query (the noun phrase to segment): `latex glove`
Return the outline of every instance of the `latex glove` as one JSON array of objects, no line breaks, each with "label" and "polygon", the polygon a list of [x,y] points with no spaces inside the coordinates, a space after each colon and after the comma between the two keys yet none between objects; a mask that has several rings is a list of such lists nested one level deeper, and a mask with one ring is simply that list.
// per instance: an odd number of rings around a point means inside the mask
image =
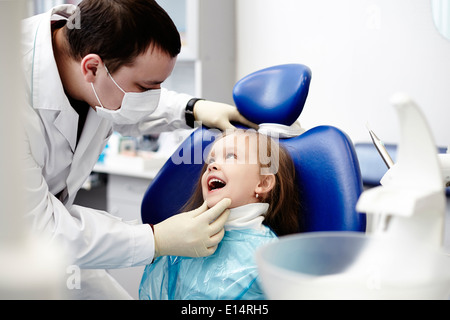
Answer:
[{"label": "latex glove", "polygon": [[213,128],[217,128],[223,131],[227,129],[232,129],[236,128],[231,124],[231,121],[238,122],[246,126],[256,129],[258,129],[258,125],[255,124],[249,121],[244,117],[240,114],[236,107],[228,104],[221,103],[205,100],[200,100],[195,103],[193,110],[195,121],[201,121],[203,125]]},{"label": "latex glove", "polygon": [[191,211],[175,215],[155,225],[154,226],[155,252],[154,258],[159,256],[168,255],[196,257],[208,256],[214,253],[217,248],[217,246],[224,236],[224,225],[228,218],[229,214],[228,208],[232,201],[226,198],[222,200],[209,210],[205,201],[201,207]]}]

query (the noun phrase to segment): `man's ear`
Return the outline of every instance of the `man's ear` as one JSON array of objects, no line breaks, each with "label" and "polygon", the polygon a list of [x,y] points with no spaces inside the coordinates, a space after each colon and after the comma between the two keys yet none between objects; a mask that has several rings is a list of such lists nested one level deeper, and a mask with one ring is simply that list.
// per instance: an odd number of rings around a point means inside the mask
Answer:
[{"label": "man's ear", "polygon": [[92,83],[95,81],[99,67],[103,66],[103,62],[101,58],[96,54],[88,54],[82,59],[81,64],[81,70],[84,77],[87,82]]},{"label": "man's ear", "polygon": [[259,183],[255,189],[255,193],[258,194],[263,195],[267,193],[272,190],[275,185],[276,181],[275,175],[273,174],[269,174],[267,175],[262,175],[260,176],[261,178]]}]

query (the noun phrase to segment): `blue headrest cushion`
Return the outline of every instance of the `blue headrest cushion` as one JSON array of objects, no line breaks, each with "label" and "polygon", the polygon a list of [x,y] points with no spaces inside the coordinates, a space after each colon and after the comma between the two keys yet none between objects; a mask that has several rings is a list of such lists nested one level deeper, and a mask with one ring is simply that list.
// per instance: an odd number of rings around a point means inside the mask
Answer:
[{"label": "blue headrest cushion", "polygon": [[299,64],[284,64],[260,70],[248,75],[236,83],[233,89],[233,96],[235,104],[240,113],[249,120],[257,124],[266,123],[275,123],[289,126],[295,122],[302,112],[308,94],[311,77],[311,70],[306,66]]}]

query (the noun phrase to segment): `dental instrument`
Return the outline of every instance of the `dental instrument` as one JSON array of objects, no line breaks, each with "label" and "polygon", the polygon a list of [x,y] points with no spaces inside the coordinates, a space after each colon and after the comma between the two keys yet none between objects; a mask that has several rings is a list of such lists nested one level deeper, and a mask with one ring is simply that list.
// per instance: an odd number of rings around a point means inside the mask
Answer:
[{"label": "dental instrument", "polygon": [[366,122],[366,127],[368,130],[373,143],[380,155],[383,160],[388,168],[388,169],[392,167],[394,163],[392,159],[387,150],[382,142],[369,126],[368,122],[367,124]]}]

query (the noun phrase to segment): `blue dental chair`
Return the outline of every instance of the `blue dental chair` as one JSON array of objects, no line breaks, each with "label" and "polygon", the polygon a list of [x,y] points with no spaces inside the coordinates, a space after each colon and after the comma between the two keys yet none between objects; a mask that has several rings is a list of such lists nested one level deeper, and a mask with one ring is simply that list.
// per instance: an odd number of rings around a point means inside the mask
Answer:
[{"label": "blue dental chair", "polygon": [[[363,189],[359,163],[352,143],[346,134],[333,126],[318,126],[292,138],[280,139],[280,143],[287,149],[293,159],[296,169],[296,177],[305,221],[300,232],[325,231],[365,231],[366,216],[355,211],[356,203]],[[287,64],[267,68],[253,73],[238,81],[233,90],[233,95],[236,106],[243,116],[255,123],[272,123],[289,126],[295,122],[302,112],[308,93],[312,73],[308,67],[298,64]],[[141,212],[143,222],[155,224],[179,212],[192,193],[201,171],[203,150],[213,141],[218,132],[202,127],[196,129],[180,146],[172,158],[167,161],[148,188],[142,201]]]}]

